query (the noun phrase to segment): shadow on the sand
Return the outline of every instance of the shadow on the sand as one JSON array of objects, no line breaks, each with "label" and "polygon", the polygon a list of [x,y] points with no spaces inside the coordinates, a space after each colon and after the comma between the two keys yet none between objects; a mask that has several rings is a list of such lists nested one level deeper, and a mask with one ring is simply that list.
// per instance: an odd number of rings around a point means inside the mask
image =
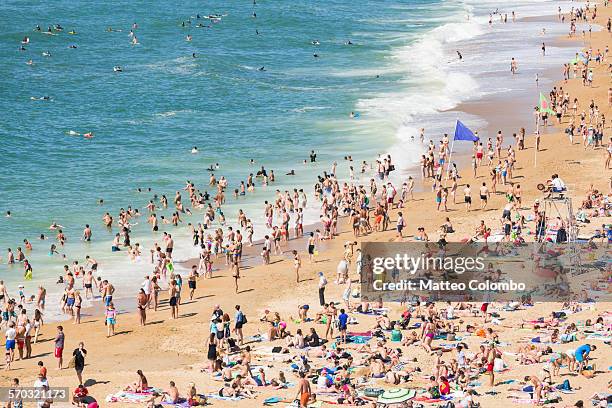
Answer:
[{"label": "shadow on the sand", "polygon": [[109,381],[99,381],[95,379],[90,379],[92,378],[88,379],[82,384],[86,387],[88,387],[99,384],[108,384],[111,382]]}]

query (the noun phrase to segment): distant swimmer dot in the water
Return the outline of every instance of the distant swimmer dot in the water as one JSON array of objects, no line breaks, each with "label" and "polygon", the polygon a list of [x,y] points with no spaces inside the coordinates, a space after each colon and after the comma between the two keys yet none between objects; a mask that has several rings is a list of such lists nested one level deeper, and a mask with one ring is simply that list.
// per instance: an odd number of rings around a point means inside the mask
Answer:
[{"label": "distant swimmer dot in the water", "polygon": [[43,53],[42,51],[42,56],[49,57],[51,56],[51,53],[48,51],[44,51]]},{"label": "distant swimmer dot in the water", "polygon": [[315,45],[320,45],[320,42],[318,40],[314,40],[310,42],[312,43],[310,44]]},{"label": "distant swimmer dot in the water", "polygon": [[73,35],[79,34],[74,30],[72,30],[68,32],[68,34]]},{"label": "distant swimmer dot in the water", "polygon": [[26,51],[26,49],[22,44],[19,48],[19,51]]},{"label": "distant swimmer dot in the water", "polygon": [[265,71],[265,67],[263,66],[259,68],[258,71]]},{"label": "distant swimmer dot in the water", "polygon": [[258,30],[259,29],[254,30],[256,31],[256,35],[259,35],[260,34]]},{"label": "distant swimmer dot in the water", "polygon": [[289,170],[291,171],[285,174],[288,176],[293,176],[295,175],[295,171],[292,169],[293,170]]},{"label": "distant swimmer dot in the water", "polygon": [[380,78],[380,75],[377,74],[375,77],[376,78]]},{"label": "distant swimmer dot in the water", "polygon": [[192,150],[191,148],[191,152],[192,154],[196,154],[198,153],[198,149],[197,146],[193,146]]},{"label": "distant swimmer dot in the water", "polygon": [[6,213],[5,217],[10,218],[11,216],[11,211],[6,211]]},{"label": "distant swimmer dot in the water", "polygon": [[252,14],[253,19],[254,18],[258,17],[257,16],[255,12]]},{"label": "distant swimmer dot in the water", "polygon": [[191,35],[187,35],[186,37],[186,41],[190,42],[191,40],[192,42],[192,37]]},{"label": "distant swimmer dot in the water", "polygon": [[83,134],[84,138],[88,139],[92,139],[94,137],[94,133],[93,132],[90,132]]},{"label": "distant swimmer dot in the water", "polygon": [[28,65],[33,65],[33,61],[34,60],[30,59],[25,63]]},{"label": "distant swimmer dot in the water", "polygon": [[353,44],[349,39],[346,43],[346,45],[353,45]]},{"label": "distant swimmer dot in the water", "polygon": [[114,66],[113,69],[114,72],[123,72],[123,70],[121,66]]},{"label": "distant swimmer dot in the water", "polygon": [[198,58],[197,57],[196,53],[192,53],[192,57],[194,58]]},{"label": "distant swimmer dot in the water", "polygon": [[463,60],[461,59],[463,58],[461,52],[457,50],[456,52],[457,52],[459,60]]},{"label": "distant swimmer dot in the water", "polygon": [[73,44],[68,47],[68,48],[72,49],[76,49],[77,47],[77,46]]},{"label": "distant swimmer dot in the water", "polygon": [[313,57],[315,58],[319,58],[319,55],[315,53],[314,55],[313,53]]}]

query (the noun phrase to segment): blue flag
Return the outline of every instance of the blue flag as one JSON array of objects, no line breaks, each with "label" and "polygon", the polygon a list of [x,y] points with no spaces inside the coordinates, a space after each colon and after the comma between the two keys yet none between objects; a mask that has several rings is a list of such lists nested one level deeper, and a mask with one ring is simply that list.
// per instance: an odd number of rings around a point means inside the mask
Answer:
[{"label": "blue flag", "polygon": [[480,139],[476,136],[475,136],[473,132],[461,122],[457,120],[455,132],[454,136],[454,140],[465,141],[477,141]]}]

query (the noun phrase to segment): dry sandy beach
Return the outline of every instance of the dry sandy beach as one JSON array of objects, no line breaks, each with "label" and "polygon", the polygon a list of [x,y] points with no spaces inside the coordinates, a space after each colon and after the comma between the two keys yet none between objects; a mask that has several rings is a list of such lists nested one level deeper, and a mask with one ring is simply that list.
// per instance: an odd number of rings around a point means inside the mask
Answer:
[{"label": "dry sandy beach", "polygon": [[[126,407],[145,406],[141,403],[106,402],[105,398],[137,380],[136,370],[142,370],[151,386],[167,389],[169,381],[174,381],[183,396],[190,383],[194,383],[199,393],[215,393],[223,386],[222,381],[201,370],[209,366],[206,357],[211,312],[216,303],[233,318],[235,305],[239,304],[248,317],[244,330],[246,338],[267,331],[267,325],[258,321],[265,309],[279,313],[292,334],[300,327],[305,334],[313,326],[321,336],[325,331],[325,325],[312,322],[296,323],[299,305],[309,304],[311,318],[320,310],[318,296],[318,272],[324,272],[327,279],[326,300],[343,304],[342,294],[346,286],[334,284],[336,267],[343,256],[345,242],[355,240],[344,219],[339,235],[322,246],[313,264],[308,262],[305,240],[290,244],[299,249],[302,259],[301,282],[296,285],[292,257],[288,247],[282,255],[274,256],[270,265],[262,265],[258,258],[242,270],[238,294],[234,293],[232,275],[228,268],[214,273],[212,280],[199,277],[194,299],[190,302],[184,285],[179,319],[171,319],[166,295],[158,312],[148,311],[147,326],[140,326],[136,312],[117,316],[117,334],[107,339],[103,316],[86,317],[80,325],[63,322],[66,339],[65,362],[79,342],[84,342],[87,353],[83,377],[90,394],[104,407]],[[610,134],[609,119],[605,127],[603,147],[585,149],[579,136],[572,146],[563,131],[570,121],[565,116],[560,126],[550,126],[543,130],[536,164],[535,137],[528,133],[525,150],[516,151],[517,166],[510,182],[522,185],[522,208],[528,214],[534,201],[543,197],[536,187],[556,173],[566,182],[576,211],[592,186],[607,195],[612,189],[612,171],[604,166]],[[418,227],[424,227],[434,242],[445,217],[450,217],[455,230],[452,241],[470,238],[482,220],[495,231],[501,230],[500,216],[506,202],[504,186],[498,185],[498,193],[491,196],[486,210],[481,210],[477,198],[470,212],[466,211],[462,192],[466,184],[471,184],[474,198],[482,181],[490,181],[487,167],[480,167],[475,179],[469,166],[461,169],[456,204],[450,199],[448,212],[437,212],[429,181],[422,182],[416,173],[417,184],[423,188],[401,209],[406,223],[405,238],[398,239],[394,227],[398,210],[391,210],[391,229],[356,238],[358,242],[412,242]],[[41,330],[41,339],[33,347],[33,358],[14,362],[10,371],[1,371],[0,385],[9,386],[13,377],[20,378],[24,387],[33,384],[39,369],[35,362],[42,360],[47,368],[50,386],[77,387],[78,381],[73,368],[58,370],[54,352],[55,323],[46,323]],[[576,393],[561,394],[562,401],[545,405],[552,407],[569,407],[579,400],[591,407],[590,397],[597,392],[610,392],[612,352],[609,342],[595,341],[598,349],[591,354],[597,369],[592,379],[561,368],[561,380],[569,379]],[[539,375],[544,364],[520,365],[514,354],[504,354],[503,359],[509,369],[495,375],[495,387],[488,387],[488,376],[482,375],[475,381],[476,399],[484,408],[516,404],[508,397],[525,375]],[[503,344],[502,350],[513,353],[521,342],[538,335],[538,329],[521,328],[522,321],[545,317],[560,309],[560,303],[546,302],[511,313],[503,311],[500,303],[490,306],[504,318],[503,325],[493,326]],[[609,95],[610,78],[609,57],[603,64],[593,64],[594,77],[593,86],[585,88],[579,78],[555,84],[580,101],[580,110],[587,110],[592,99],[606,118],[612,117]],[[283,361],[301,351],[278,355],[268,352],[272,346],[285,346],[285,340],[270,342],[251,342],[254,365],[265,367],[266,377],[271,380],[282,370],[290,383],[297,384],[298,378]],[[420,368],[423,373],[415,373],[409,381],[398,386],[417,390],[425,388],[436,358],[417,345],[401,347],[409,368]],[[209,400],[212,406],[254,407],[263,405],[264,399],[276,396],[293,401],[298,388],[294,385],[287,388],[256,387],[256,398],[233,401]],[[474,103],[466,106],[489,120],[489,128],[480,130],[492,136],[500,128],[509,140],[510,135],[529,123],[504,123],[502,128],[495,120],[501,116],[495,105]],[[585,46],[595,51],[606,49],[611,38],[605,27],[612,9],[599,4],[596,23],[604,28],[587,36]],[[569,315],[563,325],[593,320],[612,308],[608,301],[584,305],[582,311]],[[375,315],[351,314],[359,320],[348,328],[353,332],[367,332],[375,323]],[[581,228],[579,236],[587,236],[603,224],[612,222],[611,217],[599,217]],[[464,333],[468,324],[482,326],[482,317],[461,316],[459,333]],[[484,338],[472,335],[462,337],[472,353],[476,352]],[[406,307],[388,302],[390,319],[398,320]],[[550,345],[554,351],[563,351],[586,342],[581,338],[577,343]],[[502,109],[526,109],[513,103],[512,95],[508,95]],[[354,289],[359,287],[355,265],[350,265],[350,275]],[[441,357],[448,362],[457,357],[454,350]],[[381,382],[373,382],[368,386],[395,387]],[[580,36],[571,43],[581,48],[583,41]],[[311,362],[317,368],[326,364],[315,358]],[[70,403],[54,403],[54,407],[70,406]],[[434,346],[448,341],[435,339]],[[533,231],[535,226],[532,220],[527,227]],[[359,376],[363,369],[357,369],[352,375]],[[224,263],[220,257],[215,266]],[[351,299],[357,305],[360,299]]]}]

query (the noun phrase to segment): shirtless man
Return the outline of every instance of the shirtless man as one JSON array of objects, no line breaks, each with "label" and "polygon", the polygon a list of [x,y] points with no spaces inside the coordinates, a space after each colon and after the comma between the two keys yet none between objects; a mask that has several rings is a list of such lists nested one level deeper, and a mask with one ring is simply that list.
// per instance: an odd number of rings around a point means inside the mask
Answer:
[{"label": "shirtless man", "polygon": [[45,306],[46,290],[42,285],[40,286],[39,286],[36,298],[37,307],[40,309],[44,309]]},{"label": "shirtless man", "polygon": [[178,317],[178,299],[179,289],[175,279],[173,279],[170,283],[168,291],[169,297],[169,303],[171,307],[171,315],[173,319],[177,319]]},{"label": "shirtless man", "polygon": [[107,281],[109,280],[104,280],[102,283],[102,297],[104,300],[106,306],[109,306],[112,300],[112,297],[115,290],[114,286]]},{"label": "shirtless man", "polygon": [[91,270],[87,272],[83,278],[83,286],[85,290],[85,294],[87,299],[93,298],[94,297],[92,287],[93,289],[93,282],[94,278]]},{"label": "shirtless man", "polygon": [[170,381],[169,384],[169,389],[163,393],[164,397],[164,401],[173,404],[177,404],[179,400],[179,392],[177,387],[176,386],[174,381]]},{"label": "shirtless man", "polygon": [[299,406],[301,408],[306,408],[311,397],[311,389],[309,381],[305,377],[305,372],[300,372],[299,376],[300,378],[298,384],[298,390],[295,398],[300,400]]},{"label": "shirtless man", "polygon": [[83,232],[83,241],[89,242],[90,240],[91,242],[92,233],[91,229],[89,225],[90,224],[86,224],[84,229]]},{"label": "shirtless man", "polygon": [[0,303],[4,303],[8,301],[9,299],[9,297],[8,292],[3,280],[0,280]]}]

